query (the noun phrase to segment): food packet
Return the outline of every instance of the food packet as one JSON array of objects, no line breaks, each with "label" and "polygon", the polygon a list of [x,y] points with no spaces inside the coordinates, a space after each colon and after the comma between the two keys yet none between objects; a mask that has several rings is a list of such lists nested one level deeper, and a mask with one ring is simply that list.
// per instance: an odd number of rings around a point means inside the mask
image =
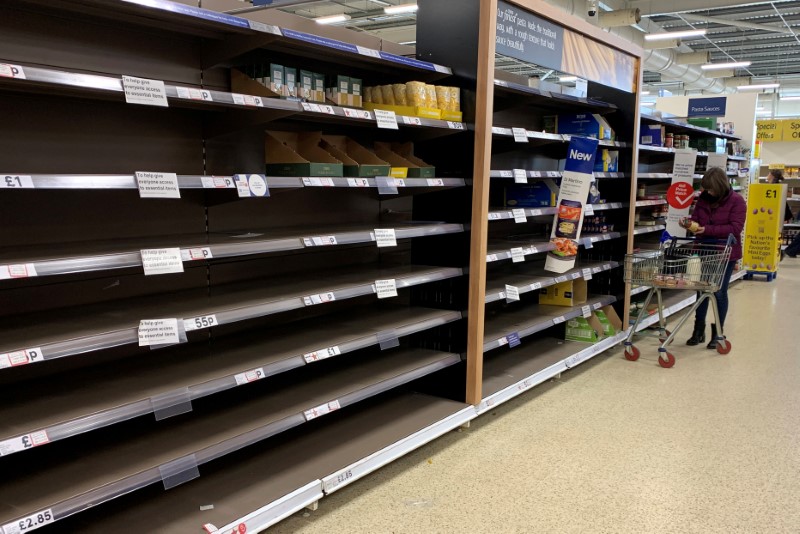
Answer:
[{"label": "food packet", "polygon": [[364,87],[363,102],[366,103],[371,103],[373,102],[372,95],[372,87]]},{"label": "food packet", "polygon": [[394,99],[396,105],[404,106],[408,105],[407,103],[406,84],[394,84],[391,86],[393,91]]},{"label": "food packet", "polygon": [[411,106],[420,107],[425,107],[427,98],[427,94],[425,84],[421,82],[413,81],[406,84],[407,104]]},{"label": "food packet", "polygon": [[451,104],[450,99],[451,95],[449,87],[435,86],[436,95],[437,99],[437,109],[449,111],[451,108]]},{"label": "food packet", "polygon": [[391,85],[385,85],[380,87],[382,95],[382,103],[386,105],[396,105],[393,89]]},{"label": "food packet", "polygon": [[458,112],[461,111],[460,98],[460,88],[456,87],[449,87],[450,95],[450,111]]},{"label": "food packet", "polygon": [[435,86],[431,85],[425,85],[426,93],[426,103],[424,107],[431,108],[437,108],[437,99],[436,90]]}]

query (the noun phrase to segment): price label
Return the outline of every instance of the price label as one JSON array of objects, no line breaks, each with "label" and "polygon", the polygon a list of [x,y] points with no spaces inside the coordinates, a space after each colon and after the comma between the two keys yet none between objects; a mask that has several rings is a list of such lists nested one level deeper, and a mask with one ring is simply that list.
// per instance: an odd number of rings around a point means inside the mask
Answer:
[{"label": "price label", "polygon": [[542,215],[542,210],[538,209],[533,209],[530,211],[530,215],[533,216],[538,216]]},{"label": "price label", "polygon": [[542,285],[542,283],[541,282],[538,282],[531,284],[531,290],[537,290],[541,289]]},{"label": "price label", "polygon": [[374,111],[378,128],[391,129],[398,130],[397,118],[394,111],[378,110]]},{"label": "price label", "polygon": [[243,106],[246,105],[245,96],[246,95],[241,94],[233,93],[231,94],[234,104]]},{"label": "price label", "polygon": [[556,283],[562,283],[568,281],[567,276],[559,276],[561,277],[557,277],[555,280]]},{"label": "price label", "polygon": [[375,238],[377,242],[377,246],[380,248],[389,247],[397,247],[396,234],[394,229],[375,229],[374,232]]},{"label": "price label", "polygon": [[594,310],[597,310],[601,308],[603,303],[597,302],[592,305],[592,306]]},{"label": "price label", "polygon": [[534,178],[541,178],[543,177],[543,173],[539,171],[530,171],[530,176]]},{"label": "price label", "polygon": [[144,275],[149,276],[184,272],[182,252],[180,248],[165,248],[163,249],[145,249],[140,251],[144,270]]},{"label": "price label", "polygon": [[304,102],[301,105],[305,111],[315,112],[320,113],[321,111],[319,104],[315,104]]},{"label": "price label", "polygon": [[525,256],[523,248],[517,247],[510,250],[512,258],[512,262],[514,263],[525,262]]},{"label": "price label", "polygon": [[332,246],[338,244],[335,236],[331,235],[332,236],[322,236],[303,238],[304,244],[306,247],[323,246]]},{"label": "price label", "polygon": [[47,509],[30,515],[17,521],[3,525],[3,530],[4,534],[19,534],[37,529],[54,522],[55,520],[52,509]]},{"label": "price label", "polygon": [[18,65],[8,64],[0,64],[0,77],[4,77],[22,79],[26,79],[26,76],[22,67]]},{"label": "price label", "polygon": [[303,412],[307,422],[308,421],[340,409],[341,407],[339,402],[340,401],[336,400]]},{"label": "price label", "polygon": [[122,84],[126,102],[130,104],[135,104],[164,107],[168,107],[166,91],[164,82],[160,80],[155,80],[122,75]]},{"label": "price label", "polygon": [[587,204],[585,210],[585,215],[588,216],[593,216],[594,214],[594,210],[593,205],[589,204]]},{"label": "price label", "polygon": [[525,214],[525,209],[513,209],[512,212],[513,218],[514,216],[515,223],[526,223],[527,221],[526,212]]},{"label": "price label", "polygon": [[338,346],[335,346],[304,354],[303,358],[307,364],[337,356],[341,354],[341,350]]},{"label": "price label", "polygon": [[433,64],[434,68],[435,71],[441,73],[448,74],[452,74],[452,70],[450,68],[436,64]]},{"label": "price label", "polygon": [[334,115],[335,115],[335,111],[333,107],[329,105],[320,105],[320,111],[325,114]]},{"label": "price label", "polygon": [[330,178],[302,178],[304,186],[311,187],[335,187],[335,182]]},{"label": "price label", "polygon": [[375,280],[375,290],[379,299],[390,298],[398,296],[396,284],[396,279],[387,279],[383,280]]},{"label": "price label", "polygon": [[343,111],[346,117],[351,118],[359,118],[362,116],[361,115],[358,110],[350,108],[343,108]]},{"label": "price label", "polygon": [[35,267],[34,263],[28,263],[26,264],[20,264],[0,265],[0,280],[11,279],[34,277],[38,276]]},{"label": "price label", "polygon": [[237,385],[241,385],[256,381],[265,378],[265,373],[263,368],[257,368],[241,373],[237,374],[234,376]]},{"label": "price label", "polygon": [[382,59],[379,51],[378,50],[357,46],[357,50],[360,55],[371,57],[378,59]]},{"label": "price label", "polygon": [[447,122],[449,130],[450,129],[457,130],[464,130],[464,124],[459,122],[453,122],[449,121]]},{"label": "price label", "polygon": [[240,174],[233,176],[237,186],[238,195],[240,198],[259,197],[269,197],[270,193],[265,176],[254,174],[250,175]]},{"label": "price label", "polygon": [[178,326],[178,320],[175,318],[167,319],[141,320],[138,329],[138,342],[139,346],[146,346],[170,344],[176,344],[180,343],[180,334]]},{"label": "price label", "polygon": [[443,179],[435,178],[433,179],[427,179],[427,185],[430,187],[442,187],[445,185]]},{"label": "price label", "polygon": [[609,240],[611,239],[611,235],[607,233],[606,233],[602,235],[602,240]]},{"label": "price label", "polygon": [[499,177],[502,178],[511,178],[515,177],[513,171],[505,170],[501,171],[497,171],[499,172]]},{"label": "price label", "polygon": [[179,98],[186,99],[208,101],[213,101],[213,98],[209,90],[201,89],[180,87],[176,87],[177,93]]},{"label": "price label", "polygon": [[305,306],[317,305],[332,302],[336,300],[335,295],[332,291],[325,293],[303,297],[303,299]]},{"label": "price label", "polygon": [[488,215],[489,220],[498,220],[502,219],[502,214],[498,212],[490,212]]},{"label": "price label", "polygon": [[212,259],[213,255],[211,249],[208,247],[204,247],[200,248],[182,249],[181,252],[181,256],[183,261],[195,261],[208,259]]},{"label": "price label", "polygon": [[35,188],[31,175],[7,175],[0,178],[0,189],[4,188],[9,189],[30,189]]},{"label": "price label", "polygon": [[492,127],[492,133],[495,134],[504,134],[507,130],[506,128],[498,127]]},{"label": "price label", "polygon": [[551,178],[559,178],[561,175],[561,173],[557,171],[547,171],[546,173],[546,177]]},{"label": "price label", "polygon": [[202,176],[201,180],[203,188],[211,189],[226,188],[235,188],[236,186],[232,178],[228,177],[210,177]]},{"label": "price label", "polygon": [[261,97],[249,95],[244,95],[244,102],[246,106],[255,107],[264,107],[263,101]]},{"label": "price label", "polygon": [[588,281],[593,279],[593,270],[590,268],[586,268],[584,269],[583,270],[583,278]]},{"label": "price label", "polygon": [[498,261],[498,257],[497,254],[489,254],[486,259],[487,263],[489,262],[493,262]]},{"label": "price label", "polygon": [[0,369],[20,366],[43,361],[43,356],[42,349],[39,347],[11,352],[10,353],[0,354]]},{"label": "price label", "polygon": [[371,184],[367,178],[347,178],[348,187],[352,187],[369,188]]},{"label": "price label", "polygon": [[505,295],[507,300],[512,301],[519,301],[520,297],[519,288],[515,286],[507,285],[506,283],[505,288]]},{"label": "price label", "polygon": [[553,319],[553,323],[556,324],[560,324],[565,322],[565,318],[564,316],[560,316]]},{"label": "price label", "polygon": [[583,315],[584,318],[588,318],[592,316],[592,311],[590,306],[587,305],[582,307],[582,311]]},{"label": "price label", "polygon": [[512,132],[515,142],[520,143],[529,143],[528,137],[527,130],[523,128],[512,128]]},{"label": "price label", "polygon": [[248,20],[248,24],[250,29],[266,33],[270,33],[275,35],[282,36],[282,33],[279,27],[271,25],[269,25],[259,22],[251,20]]},{"label": "price label", "polygon": [[203,329],[218,325],[219,324],[215,315],[211,313],[211,315],[202,316],[189,319],[183,320],[185,332]]},{"label": "price label", "polygon": [[513,169],[512,173],[515,181],[515,183],[528,183],[527,174],[526,170],[522,169]]},{"label": "price label", "polygon": [[36,432],[35,432],[0,442],[0,456],[6,455],[32,448],[47,444],[50,440],[46,430],[41,430]]},{"label": "price label", "polygon": [[407,184],[406,183],[404,179],[394,179],[394,183],[395,187],[406,187]]},{"label": "price label", "polygon": [[587,249],[592,249],[593,247],[593,241],[595,241],[591,238],[583,240],[584,247]]},{"label": "price label", "polygon": [[509,348],[513,348],[522,344],[521,343],[520,337],[518,333],[514,332],[506,336]]},{"label": "price label", "polygon": [[340,485],[345,483],[349,480],[353,479],[354,475],[352,470],[347,470],[337,475],[336,478],[329,480],[326,484],[326,490],[330,491],[331,490],[340,486]]},{"label": "price label", "polygon": [[414,117],[402,116],[403,123],[408,125],[412,125],[421,126],[422,124],[421,119],[418,117]]}]

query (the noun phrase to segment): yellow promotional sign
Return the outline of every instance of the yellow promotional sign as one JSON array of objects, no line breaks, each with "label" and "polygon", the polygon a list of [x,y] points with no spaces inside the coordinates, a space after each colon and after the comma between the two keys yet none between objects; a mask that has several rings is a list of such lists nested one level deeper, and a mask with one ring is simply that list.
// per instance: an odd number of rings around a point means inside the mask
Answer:
[{"label": "yellow promotional sign", "polygon": [[768,165],[769,170],[784,170],[785,168],[785,164],[782,164],[774,163]]},{"label": "yellow promotional sign", "polygon": [[780,238],[786,189],[786,184],[750,184],[748,198],[748,207],[745,232],[743,268],[749,271],[772,273],[776,272],[779,260]]},{"label": "yellow promotional sign", "polygon": [[757,139],[766,142],[778,142],[783,140],[783,121],[779,120],[756,120],[757,132]]},{"label": "yellow promotional sign", "polygon": [[783,128],[782,141],[787,142],[800,142],[800,120],[796,119],[792,119],[788,120],[782,120]]}]

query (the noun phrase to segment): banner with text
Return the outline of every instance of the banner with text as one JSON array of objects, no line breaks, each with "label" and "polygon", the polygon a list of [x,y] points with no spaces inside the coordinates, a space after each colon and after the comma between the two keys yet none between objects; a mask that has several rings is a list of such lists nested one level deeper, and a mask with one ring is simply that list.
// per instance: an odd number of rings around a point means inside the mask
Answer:
[{"label": "banner with text", "polygon": [[667,193],[667,200],[669,207],[666,231],[674,237],[686,237],[686,229],[680,226],[681,219],[688,216],[695,197],[695,191],[693,185],[697,154],[696,150],[686,149],[675,150],[672,183]]},{"label": "banner with text", "polygon": [[781,120],[756,120],[757,134],[757,139],[763,142],[781,142],[783,139],[783,125]]},{"label": "banner with text", "polygon": [[775,272],[779,261],[780,237],[784,218],[785,198],[787,188],[786,184],[750,184],[748,195],[748,209],[745,229],[745,233],[743,266],[745,270],[763,272]]},{"label": "banner with text", "polygon": [[596,153],[599,140],[573,136],[568,147],[568,153],[562,179],[550,241],[554,248],[547,256],[545,270],[562,274],[574,268],[578,252],[578,247],[585,211],[593,176]]},{"label": "banner with text", "polygon": [[724,117],[726,114],[727,97],[713,97],[711,98],[690,98],[688,105],[688,117]]}]

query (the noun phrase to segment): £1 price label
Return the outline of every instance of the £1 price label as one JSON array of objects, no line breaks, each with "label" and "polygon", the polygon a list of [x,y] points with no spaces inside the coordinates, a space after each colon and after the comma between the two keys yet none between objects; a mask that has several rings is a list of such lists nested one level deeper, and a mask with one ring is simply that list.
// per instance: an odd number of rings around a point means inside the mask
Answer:
[{"label": "\u00a31 price label", "polygon": [[0,369],[12,367],[16,367],[33,363],[44,361],[42,350],[40,347],[36,347],[2,354],[0,354]]},{"label": "\u00a31 price label", "polygon": [[0,189],[30,189],[35,188],[31,175],[5,175],[0,178]]},{"label": "\u00a31 price label", "polygon": [[369,179],[365,178],[347,178],[348,187],[369,188],[370,184]]},{"label": "\u00a31 price label", "polygon": [[309,410],[304,411],[304,415],[307,421],[314,419],[340,409],[341,408],[340,404],[338,400],[335,400],[319,406]]},{"label": "\u00a31 price label", "polygon": [[186,332],[191,331],[203,329],[219,325],[218,321],[215,315],[211,313],[211,315],[202,316],[184,320],[184,328]]},{"label": "\u00a31 price label", "polygon": [[3,525],[2,530],[5,534],[20,534],[32,531],[54,522],[55,520],[52,509],[47,509],[35,513],[14,522]]},{"label": "\u00a31 price label", "polygon": [[443,187],[444,183],[443,179],[435,178],[433,179],[427,179],[427,185],[430,187]]},{"label": "\u00a31 price label", "polygon": [[338,346],[328,347],[328,348],[319,350],[304,354],[304,359],[307,364],[322,360],[340,355],[341,351]]},{"label": "\u00a31 price label", "polygon": [[335,236],[331,235],[332,236],[320,236],[303,238],[304,244],[306,247],[325,246],[329,246],[338,245],[337,240]]}]

